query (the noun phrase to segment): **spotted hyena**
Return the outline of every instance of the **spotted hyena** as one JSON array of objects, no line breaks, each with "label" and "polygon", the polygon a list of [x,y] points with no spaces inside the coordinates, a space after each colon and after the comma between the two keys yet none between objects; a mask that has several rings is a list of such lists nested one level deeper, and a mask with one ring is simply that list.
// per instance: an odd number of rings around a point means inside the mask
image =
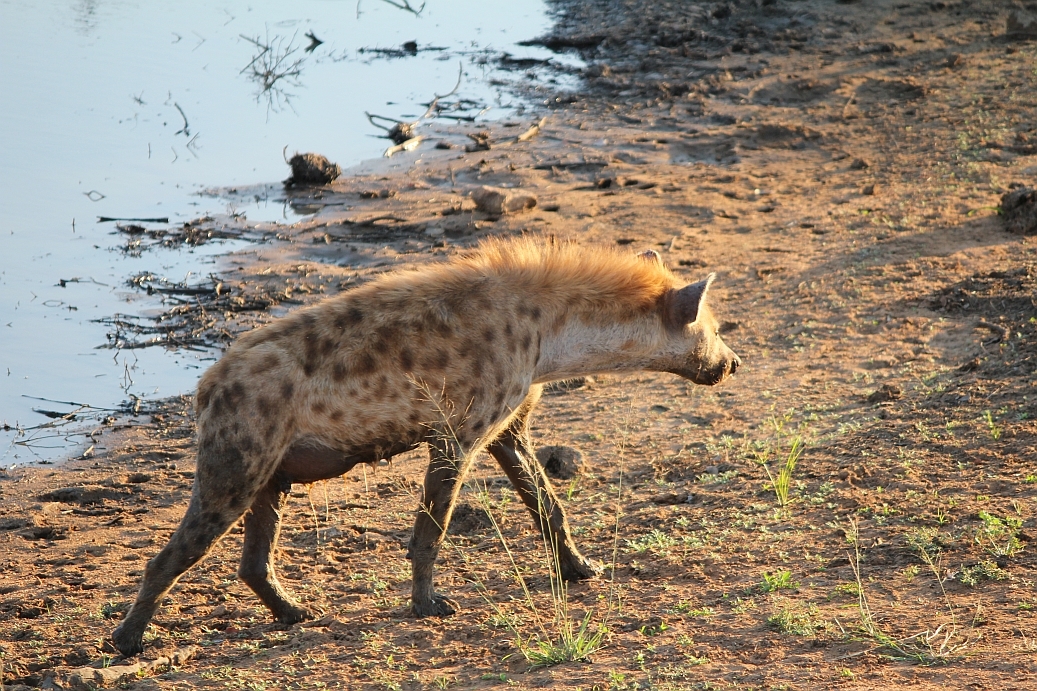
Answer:
[{"label": "spotted hyena", "polygon": [[202,557],[244,515],[244,544],[239,574],[281,623],[292,624],[309,615],[284,590],[275,576],[274,555],[284,504],[293,483],[309,483],[339,476],[358,464],[376,462],[427,443],[431,459],[408,553],[413,569],[412,608],[418,616],[453,614],[454,603],[433,589],[433,569],[463,478],[477,452],[484,448],[497,460],[555,549],[562,576],[570,580],[593,576],[598,569],[574,546],[563,509],[532,453],[527,422],[545,383],[589,374],[643,370],[674,373],[703,385],[715,385],[734,373],[741,361],[719,338],[717,323],[704,303],[712,278],[683,287],[653,251],[638,255],[530,239],[490,241],[455,261],[390,274],[242,336],[200,380],[197,396],[198,452],[194,489],[185,517],[167,545],[148,564],[137,600],[112,639],[126,656],[142,651],[142,635],[161,598],[184,572]]}]

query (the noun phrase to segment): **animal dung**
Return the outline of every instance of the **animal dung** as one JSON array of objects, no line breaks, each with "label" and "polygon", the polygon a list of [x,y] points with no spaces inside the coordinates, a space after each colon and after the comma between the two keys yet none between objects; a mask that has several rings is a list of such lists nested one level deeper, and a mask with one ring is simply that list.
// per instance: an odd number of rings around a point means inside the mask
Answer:
[{"label": "animal dung", "polygon": [[292,170],[292,175],[284,183],[286,187],[297,185],[328,185],[341,175],[341,168],[336,164],[331,162],[324,156],[314,153],[306,153],[302,154],[296,153],[288,162]]}]

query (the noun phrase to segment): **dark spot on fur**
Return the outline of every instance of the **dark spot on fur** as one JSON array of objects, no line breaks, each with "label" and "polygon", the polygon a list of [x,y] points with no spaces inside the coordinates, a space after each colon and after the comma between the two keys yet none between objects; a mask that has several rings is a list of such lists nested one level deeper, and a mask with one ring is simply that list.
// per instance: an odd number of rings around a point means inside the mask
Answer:
[{"label": "dark spot on fur", "polygon": [[495,374],[495,382],[498,388],[499,387],[503,386],[505,379],[505,374],[503,369],[498,369]]},{"label": "dark spot on fur", "polygon": [[333,423],[338,423],[342,421],[345,416],[345,412],[340,409],[336,409],[329,414],[329,420]]},{"label": "dark spot on fur", "polygon": [[498,410],[502,409],[506,398],[505,392],[499,391],[495,399],[494,408]]},{"label": "dark spot on fur", "polygon": [[532,338],[531,334],[525,333],[521,341],[522,351],[527,353],[530,349]]},{"label": "dark spot on fur", "polygon": [[320,351],[323,358],[328,359],[336,351],[339,346],[339,344],[337,340],[333,338],[326,338],[321,341],[320,346]]},{"label": "dark spot on fur", "polygon": [[420,413],[416,410],[412,411],[408,417],[408,421],[412,424],[419,422],[421,417]]},{"label": "dark spot on fur", "polygon": [[272,400],[265,396],[260,396],[257,401],[257,405],[260,415],[265,418],[269,418],[273,416],[275,409],[275,405]]},{"label": "dark spot on fur", "polygon": [[409,348],[404,347],[400,354],[400,360],[401,366],[404,371],[412,371],[414,366],[414,360],[412,352]]},{"label": "dark spot on fur", "polygon": [[281,395],[285,402],[290,401],[294,395],[295,387],[293,382],[289,380],[286,381],[281,384]]},{"label": "dark spot on fur", "polygon": [[353,369],[355,374],[370,374],[377,370],[377,363],[371,353],[364,352],[355,361]]},{"label": "dark spot on fur", "polygon": [[384,391],[388,385],[388,378],[386,374],[382,374],[378,377],[377,384],[378,388]]},{"label": "dark spot on fur", "polygon": [[340,361],[336,361],[332,367],[332,377],[335,382],[340,383],[347,377],[347,370],[344,364]]},{"label": "dark spot on fur", "polygon": [[244,385],[239,381],[235,381],[227,390],[227,396],[228,404],[236,408],[243,400],[245,398],[246,392]]},{"label": "dark spot on fur", "polygon": [[319,415],[323,413],[326,410],[327,406],[325,402],[321,400],[317,400],[311,407],[312,413]]},{"label": "dark spot on fur", "polygon": [[487,327],[483,332],[483,338],[486,344],[491,344],[494,342],[496,335],[495,331],[491,328]]},{"label": "dark spot on fur", "polygon": [[343,331],[349,327],[355,326],[362,322],[364,316],[362,311],[356,307],[350,307],[336,316],[334,322],[335,327]]},{"label": "dark spot on fur", "polygon": [[513,329],[511,321],[505,322],[505,327],[504,332],[506,337],[511,337],[513,334]]},{"label": "dark spot on fur", "polygon": [[482,432],[487,426],[486,420],[477,420],[472,426],[472,430],[477,434]]},{"label": "dark spot on fur", "polygon": [[485,394],[485,390],[480,386],[476,386],[470,393],[470,400],[474,401],[478,401],[482,399]]}]

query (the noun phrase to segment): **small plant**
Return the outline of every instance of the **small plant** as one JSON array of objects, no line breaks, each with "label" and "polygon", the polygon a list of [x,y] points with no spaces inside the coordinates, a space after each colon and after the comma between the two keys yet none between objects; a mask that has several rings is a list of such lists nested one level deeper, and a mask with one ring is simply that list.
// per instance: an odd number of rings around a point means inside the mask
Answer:
[{"label": "small plant", "polygon": [[626,541],[628,546],[636,553],[640,554],[650,550],[654,553],[660,554],[664,554],[672,547],[676,545],[678,541],[668,534],[658,529],[653,529],[651,532],[639,538]]},{"label": "small plant", "polygon": [[844,583],[837,586],[834,590],[835,593],[851,596],[855,598],[859,597],[861,593],[859,584],[855,582],[851,582],[849,583]]},{"label": "small plant", "polygon": [[999,439],[1003,430],[1001,426],[995,423],[992,412],[989,409],[984,412],[984,419],[987,424],[990,437],[995,440]]},{"label": "small plant", "polygon": [[[954,621],[954,612],[948,597],[947,602],[952,620],[950,624],[941,624],[932,630],[928,630],[900,639],[894,638],[880,628],[870,608],[860,571],[860,551],[859,528],[856,520],[851,520],[849,527],[844,528],[847,540],[854,548],[853,554],[849,556],[858,589],[859,632],[867,640],[874,642],[879,648],[889,651],[888,656],[895,660],[910,661],[927,665],[946,661],[957,656],[967,646],[969,641],[958,641],[959,628]],[[931,555],[924,548],[919,554],[936,576],[943,594],[947,598],[937,567]]]},{"label": "small plant", "polygon": [[1010,574],[996,565],[993,561],[985,560],[971,566],[962,568],[956,576],[958,581],[967,586],[974,587],[981,581],[990,580],[1000,581],[1010,579]]},{"label": "small plant", "polygon": [[780,589],[790,589],[795,588],[799,585],[792,580],[792,575],[790,571],[786,570],[771,573],[763,572],[763,581],[759,588],[764,592],[773,592]]},{"label": "small plant", "polygon": [[793,472],[804,448],[802,438],[797,436],[793,441],[784,463],[775,478],[766,462],[760,462],[766,472],[780,508],[785,510],[790,502],[789,493]]},{"label": "small plant", "polygon": [[767,622],[777,630],[782,633],[797,635],[813,635],[821,625],[818,607],[812,603],[805,606],[795,603],[785,602],[776,613],[768,617]]},{"label": "small plant", "polygon": [[977,515],[984,524],[976,532],[975,541],[989,553],[996,557],[1012,557],[1024,548],[1018,535],[1022,525],[1021,518],[1006,516],[1003,520],[985,511],[979,511]]}]

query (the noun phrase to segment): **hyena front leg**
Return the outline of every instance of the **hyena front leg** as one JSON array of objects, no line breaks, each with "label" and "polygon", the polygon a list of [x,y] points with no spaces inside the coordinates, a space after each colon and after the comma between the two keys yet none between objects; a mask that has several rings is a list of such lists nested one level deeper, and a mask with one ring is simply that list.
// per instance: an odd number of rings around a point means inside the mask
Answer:
[{"label": "hyena front leg", "polygon": [[539,395],[539,391],[534,391],[520,409],[509,428],[488,447],[488,451],[498,462],[516,489],[523,502],[533,515],[535,523],[549,543],[561,575],[566,580],[578,580],[592,577],[601,573],[601,567],[582,555],[573,541],[563,507],[554,492],[549,480],[534,455],[528,431],[528,416]]},{"label": "hyena front leg", "polygon": [[412,588],[412,609],[417,616],[447,616],[456,612],[458,605],[445,595],[435,592],[433,586],[434,564],[443,541],[450,518],[465,475],[470,465],[471,454],[465,452],[459,443],[450,439],[434,439],[428,442],[430,462],[425,479],[423,498],[417,517],[407,556],[412,562],[413,583]]},{"label": "hyena front leg", "polygon": [[281,586],[275,574],[274,555],[280,530],[283,509],[292,485],[279,475],[275,475],[257,495],[244,519],[244,540],[242,556],[238,572],[240,577],[259,597],[281,624],[290,625],[310,618],[309,613],[295,603]]},{"label": "hyena front leg", "polygon": [[208,553],[215,541],[222,537],[241,516],[245,507],[232,505],[223,498],[205,496],[197,481],[187,512],[168,543],[147,565],[141,588],[134,604],[124,620],[113,632],[112,640],[117,649],[127,657],[143,652],[143,635],[161,600],[182,574]]}]

